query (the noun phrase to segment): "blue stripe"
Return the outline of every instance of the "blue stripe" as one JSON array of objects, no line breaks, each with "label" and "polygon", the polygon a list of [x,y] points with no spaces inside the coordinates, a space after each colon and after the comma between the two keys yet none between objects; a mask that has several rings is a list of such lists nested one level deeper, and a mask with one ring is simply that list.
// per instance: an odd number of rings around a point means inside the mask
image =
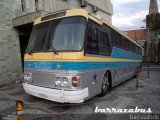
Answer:
[{"label": "blue stripe", "polygon": [[118,48],[114,47],[112,51],[112,56],[110,57],[114,58],[127,59],[141,60],[142,60],[142,56],[132,52],[128,51]]},{"label": "blue stripe", "polygon": [[[24,64],[25,70],[26,68],[33,69],[38,69],[53,70],[82,70],[97,69],[106,68],[119,67],[133,65],[137,65],[140,63],[136,62],[48,62],[32,61],[25,61]],[[58,66],[60,65],[60,67],[56,67]]]}]

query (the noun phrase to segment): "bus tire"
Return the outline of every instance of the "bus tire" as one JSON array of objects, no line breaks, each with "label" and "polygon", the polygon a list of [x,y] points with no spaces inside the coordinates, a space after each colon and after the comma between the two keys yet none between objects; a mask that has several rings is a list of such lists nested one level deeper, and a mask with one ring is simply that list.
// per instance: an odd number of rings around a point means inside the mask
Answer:
[{"label": "bus tire", "polygon": [[108,92],[110,87],[109,76],[109,72],[106,72],[103,78],[101,88],[101,93],[98,95],[101,97],[105,96],[107,92]]}]

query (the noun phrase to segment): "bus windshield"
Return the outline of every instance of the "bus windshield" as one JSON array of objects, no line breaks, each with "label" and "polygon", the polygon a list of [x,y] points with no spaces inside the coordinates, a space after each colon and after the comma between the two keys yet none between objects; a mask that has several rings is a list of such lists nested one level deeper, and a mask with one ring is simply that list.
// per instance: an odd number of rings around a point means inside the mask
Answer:
[{"label": "bus windshield", "polygon": [[68,17],[70,18],[66,18],[58,19],[54,20],[38,24],[34,26],[33,25],[33,29],[31,35],[26,51],[26,53],[39,52],[65,51],[78,51],[82,50],[83,46],[84,37],[85,35],[86,23],[87,23],[85,18],[83,17]]}]

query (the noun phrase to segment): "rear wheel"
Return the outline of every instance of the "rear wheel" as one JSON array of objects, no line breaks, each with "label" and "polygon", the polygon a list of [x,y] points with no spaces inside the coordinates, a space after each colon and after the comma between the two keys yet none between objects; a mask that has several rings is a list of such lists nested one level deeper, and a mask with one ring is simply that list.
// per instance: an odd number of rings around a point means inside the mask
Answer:
[{"label": "rear wheel", "polygon": [[104,75],[101,87],[101,91],[100,95],[101,97],[105,96],[109,89],[109,77],[108,72]]}]

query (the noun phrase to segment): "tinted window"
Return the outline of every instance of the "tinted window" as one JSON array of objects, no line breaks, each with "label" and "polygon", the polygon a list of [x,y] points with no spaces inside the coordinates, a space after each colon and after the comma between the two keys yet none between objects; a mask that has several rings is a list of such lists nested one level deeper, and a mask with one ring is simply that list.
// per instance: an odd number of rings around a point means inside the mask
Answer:
[{"label": "tinted window", "polygon": [[130,43],[128,39],[126,39],[127,45],[126,47],[129,52],[130,49]]},{"label": "tinted window", "polygon": [[112,31],[111,35],[112,33],[112,38],[113,46],[121,48],[122,46],[122,39],[120,34],[116,32]]},{"label": "tinted window", "polygon": [[133,45],[133,52],[135,52],[135,48],[136,50],[134,43]]},{"label": "tinted window", "polygon": [[123,48],[123,49],[127,50],[128,46],[127,48],[128,44],[127,39],[123,37],[123,42],[122,40],[123,46],[122,44]]},{"label": "tinted window", "polygon": [[104,32],[100,31],[99,32],[98,37],[99,35],[98,39],[99,37],[98,44],[99,50],[99,54],[104,55],[110,56],[111,55],[111,51],[110,46],[108,34]]},{"label": "tinted window", "polygon": [[96,27],[91,25],[90,24],[88,34],[87,47],[87,53],[92,54],[98,54],[98,31]]},{"label": "tinted window", "polygon": [[136,45],[135,49],[136,47],[136,50],[135,50],[138,55],[139,53],[138,46]]}]

